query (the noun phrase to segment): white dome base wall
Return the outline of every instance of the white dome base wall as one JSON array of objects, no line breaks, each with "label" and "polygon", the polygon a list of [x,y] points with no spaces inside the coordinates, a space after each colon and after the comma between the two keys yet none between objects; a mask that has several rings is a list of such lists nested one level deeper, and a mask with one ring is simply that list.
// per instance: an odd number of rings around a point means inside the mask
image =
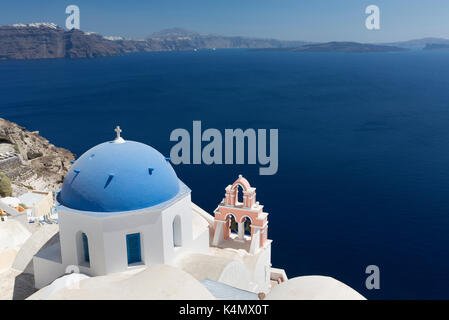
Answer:
[{"label": "white dome base wall", "polygon": [[[133,268],[158,264],[172,264],[176,257],[188,252],[206,253],[209,245],[209,232],[207,228],[199,236],[194,239],[192,233],[192,219],[191,196],[187,194],[174,203],[170,203],[167,207],[151,210],[151,208],[111,215],[105,218],[85,214],[64,207],[59,210],[60,236],[60,252],[61,258],[58,259],[57,254],[51,255],[42,254],[35,257],[35,270],[36,287],[41,288],[65,273],[66,269],[78,268],[79,272],[92,276],[97,276],[126,271]],[[126,234],[140,233],[141,245],[141,262],[128,265],[127,255]],[[177,216],[180,222],[180,232],[181,246],[174,246],[173,223]],[[84,261],[83,245],[80,236],[83,232],[87,236],[89,252],[89,263]]]}]

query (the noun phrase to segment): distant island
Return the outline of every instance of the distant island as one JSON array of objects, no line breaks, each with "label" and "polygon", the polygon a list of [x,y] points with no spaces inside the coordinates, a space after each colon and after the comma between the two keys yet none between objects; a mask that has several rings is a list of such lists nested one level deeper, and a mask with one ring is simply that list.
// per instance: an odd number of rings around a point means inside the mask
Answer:
[{"label": "distant island", "polygon": [[435,44],[438,45],[442,44],[449,45],[449,39],[428,37],[426,38],[416,39],[412,40],[397,42],[383,43],[379,43],[383,45],[394,46],[414,50],[418,50],[425,49],[426,46]]},{"label": "distant island", "polygon": [[445,44],[427,44],[424,50],[449,50],[449,43]]},{"label": "distant island", "polygon": [[368,44],[353,42],[328,42],[330,43],[314,44],[310,44],[301,46],[297,48],[293,49],[293,51],[312,52],[352,52],[356,53],[371,52],[389,52],[404,51],[408,49],[392,46],[381,45],[373,44]]},{"label": "distant island", "polygon": [[115,36],[103,36],[93,32],[86,32],[79,30],[73,30],[67,31],[53,23],[32,23],[30,24],[17,24],[9,26],[0,26],[0,60],[37,59],[70,58],[91,58],[122,55],[137,52],[164,51],[196,50],[207,49],[211,50],[218,49],[225,49],[242,48],[254,50],[280,50],[304,52],[394,52],[412,49],[440,49],[445,45],[449,46],[449,39],[429,38],[392,43],[378,44],[368,44],[353,42],[337,42],[317,43],[302,41],[292,41],[244,37],[237,36],[203,35],[196,32],[178,28],[172,28],[153,33],[143,39],[127,39]]},{"label": "distant island", "polygon": [[261,49],[254,49],[258,51],[261,50],[281,50],[286,51],[309,52],[333,52],[356,53],[381,52],[395,52],[409,50],[404,48],[392,46],[372,44],[367,44],[355,42],[327,42],[329,43],[306,44],[293,48]]}]

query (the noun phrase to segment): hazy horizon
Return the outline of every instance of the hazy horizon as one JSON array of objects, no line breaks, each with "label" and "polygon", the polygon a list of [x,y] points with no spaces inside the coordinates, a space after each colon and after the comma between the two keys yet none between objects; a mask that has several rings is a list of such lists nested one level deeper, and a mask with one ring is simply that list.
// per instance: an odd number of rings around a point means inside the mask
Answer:
[{"label": "hazy horizon", "polygon": [[[342,0],[337,2],[322,0],[309,1],[293,0],[284,0],[281,5],[273,0],[247,0],[243,1],[233,0],[224,1],[218,0],[194,0],[187,2],[181,0],[147,1],[130,0],[125,3],[111,0],[86,1],[16,0],[0,4],[0,25],[10,25],[19,23],[52,22],[64,27],[66,18],[65,9],[70,4],[79,5],[81,13],[81,30],[88,32],[96,32],[105,36],[118,36],[137,39],[146,37],[154,32],[175,27],[195,31],[201,34],[213,34],[225,36],[237,36],[285,40],[319,42],[338,41],[350,41],[370,43],[379,43],[405,41],[430,37],[449,39],[449,2],[445,0],[429,0],[424,3],[419,0],[398,0],[387,2],[376,0]],[[365,11],[366,7],[373,4],[380,7],[381,30],[366,30],[365,23],[366,16]]]}]

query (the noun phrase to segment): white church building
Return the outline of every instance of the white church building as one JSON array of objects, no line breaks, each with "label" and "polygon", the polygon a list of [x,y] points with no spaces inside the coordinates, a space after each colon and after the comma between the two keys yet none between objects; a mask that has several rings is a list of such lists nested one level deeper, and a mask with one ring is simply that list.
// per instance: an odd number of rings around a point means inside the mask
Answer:
[{"label": "white church building", "polygon": [[[125,140],[120,136],[121,129],[116,127],[117,137],[113,141],[102,143],[90,149],[77,159],[66,176],[62,188],[57,192],[56,206],[59,217],[59,242],[41,250],[33,258],[35,285],[38,289],[45,287],[58,278],[72,272],[80,273],[93,277],[131,271],[161,264],[170,265],[187,272],[200,281],[215,281],[256,293],[270,291],[272,283],[286,280],[285,271],[271,267],[271,242],[268,238],[268,213],[263,212],[263,206],[255,201],[255,190],[242,175],[225,189],[225,197],[212,216],[191,202],[191,191],[177,176],[168,159],[152,147],[142,143]],[[238,201],[238,192],[243,192],[243,202]]]}]

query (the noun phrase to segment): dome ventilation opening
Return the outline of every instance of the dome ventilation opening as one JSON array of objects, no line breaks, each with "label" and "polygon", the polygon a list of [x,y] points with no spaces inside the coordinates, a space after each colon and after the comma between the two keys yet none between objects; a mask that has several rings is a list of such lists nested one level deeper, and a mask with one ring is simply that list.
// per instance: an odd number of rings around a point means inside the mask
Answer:
[{"label": "dome ventilation opening", "polygon": [[104,188],[107,188],[108,186],[111,182],[114,177],[114,174],[109,174],[108,178],[105,184]]},{"label": "dome ventilation opening", "polygon": [[72,184],[79,174],[80,172],[80,170],[76,169],[74,171],[74,175],[71,181],[70,180],[70,184]]}]

